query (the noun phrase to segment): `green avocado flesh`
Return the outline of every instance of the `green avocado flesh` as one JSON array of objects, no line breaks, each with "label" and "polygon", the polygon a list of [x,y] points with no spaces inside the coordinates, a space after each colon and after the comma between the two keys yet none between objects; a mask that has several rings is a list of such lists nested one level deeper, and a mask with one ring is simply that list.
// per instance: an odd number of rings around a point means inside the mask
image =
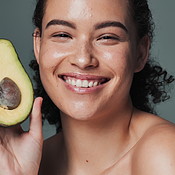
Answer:
[{"label": "green avocado flesh", "polygon": [[0,126],[2,126],[6,127],[15,125],[22,122],[27,118],[30,113],[32,108],[34,95],[33,94],[33,89],[31,81],[20,62],[18,58],[18,56],[12,44],[9,40],[1,39],[0,40]]}]

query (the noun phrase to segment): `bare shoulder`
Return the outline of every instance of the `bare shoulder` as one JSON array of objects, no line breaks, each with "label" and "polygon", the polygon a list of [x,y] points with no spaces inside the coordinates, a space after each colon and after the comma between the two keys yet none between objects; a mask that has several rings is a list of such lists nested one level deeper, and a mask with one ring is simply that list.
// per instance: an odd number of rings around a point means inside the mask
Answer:
[{"label": "bare shoulder", "polygon": [[136,175],[158,175],[156,174],[163,175],[174,175],[175,173],[175,125],[163,119],[159,118],[156,116],[151,116],[154,124],[149,128],[146,131],[143,136],[140,140],[135,151],[133,158],[133,174]]},{"label": "bare shoulder", "polygon": [[56,174],[55,170],[58,169],[60,154],[62,147],[62,132],[51,137],[44,141],[42,157],[39,173],[39,175],[45,175],[52,174],[52,175]]}]

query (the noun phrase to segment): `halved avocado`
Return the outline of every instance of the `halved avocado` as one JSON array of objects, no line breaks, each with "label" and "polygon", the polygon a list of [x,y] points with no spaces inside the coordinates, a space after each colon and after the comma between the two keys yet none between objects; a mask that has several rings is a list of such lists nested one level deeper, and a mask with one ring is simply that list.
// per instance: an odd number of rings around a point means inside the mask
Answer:
[{"label": "halved avocado", "polygon": [[4,39],[0,39],[0,126],[8,127],[9,126],[15,125],[22,122],[27,118],[31,111],[33,103],[34,96],[32,84],[29,77],[21,64],[17,54],[14,47],[10,41]]}]

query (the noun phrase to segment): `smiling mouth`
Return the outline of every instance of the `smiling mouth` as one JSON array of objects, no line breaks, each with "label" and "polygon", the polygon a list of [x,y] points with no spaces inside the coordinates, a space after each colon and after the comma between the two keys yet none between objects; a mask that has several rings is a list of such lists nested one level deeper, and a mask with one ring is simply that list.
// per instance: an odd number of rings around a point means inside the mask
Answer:
[{"label": "smiling mouth", "polygon": [[84,78],[81,77],[81,79],[76,77],[70,76],[63,75],[59,76],[63,81],[72,86],[74,86],[80,88],[89,88],[96,87],[103,84],[107,83],[107,82],[111,80],[108,78],[106,78],[102,77],[104,78],[97,77],[99,78],[94,78],[90,77]]}]

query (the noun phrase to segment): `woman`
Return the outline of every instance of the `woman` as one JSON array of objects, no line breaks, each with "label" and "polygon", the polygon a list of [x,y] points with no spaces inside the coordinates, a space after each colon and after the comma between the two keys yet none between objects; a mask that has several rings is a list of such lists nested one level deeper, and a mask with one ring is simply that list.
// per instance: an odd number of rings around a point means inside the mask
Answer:
[{"label": "woman", "polygon": [[[3,130],[3,136],[0,155],[3,159],[0,170],[0,174],[19,174],[33,175],[37,174],[40,166],[39,174],[44,175],[90,175],[165,175],[175,175],[175,143],[174,139],[175,133],[175,128],[173,124],[155,115],[143,111],[154,112],[149,103],[152,96],[154,102],[158,102],[167,97],[162,87],[167,84],[173,81],[173,77],[167,77],[165,72],[158,66],[152,66],[148,60],[152,37],[152,31],[151,16],[146,1],[118,0],[46,0],[48,1],[39,0],[35,11],[34,20],[36,27],[34,34],[34,50],[37,62],[39,66],[40,78],[48,97],[38,84],[38,93],[44,98],[43,105],[43,112],[45,117],[49,119],[51,123],[58,123],[60,113],[61,125],[61,132],[46,140],[42,149],[41,113],[40,111],[42,99],[36,98],[31,116],[30,132],[24,133],[21,131],[20,127]],[[31,66],[37,70],[36,63]],[[158,77],[164,77],[162,82]],[[53,101],[54,105],[50,102],[49,98]]]}]

